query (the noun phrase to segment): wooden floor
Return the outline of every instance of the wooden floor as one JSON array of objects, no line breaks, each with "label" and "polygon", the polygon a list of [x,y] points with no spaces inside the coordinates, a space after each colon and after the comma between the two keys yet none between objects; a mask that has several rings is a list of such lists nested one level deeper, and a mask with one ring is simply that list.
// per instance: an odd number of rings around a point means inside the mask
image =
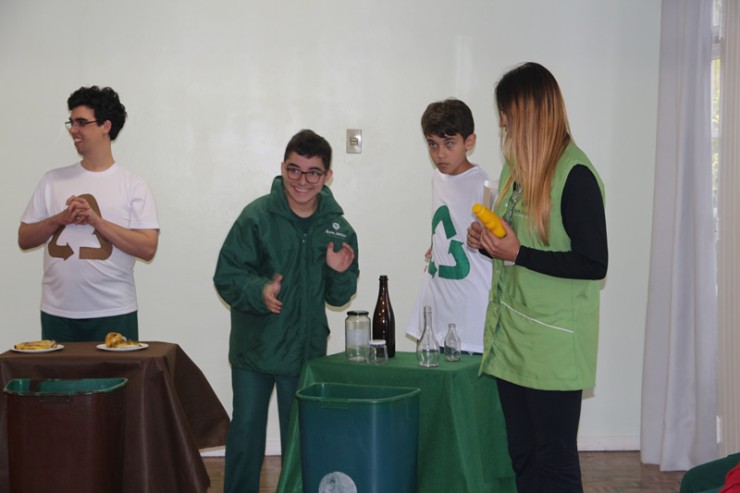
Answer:
[{"label": "wooden floor", "polygon": [[[585,493],[678,493],[683,472],[660,472],[658,466],[641,464],[639,452],[582,452],[580,456],[584,488]],[[262,474],[260,493],[275,493],[280,471],[280,456],[269,456],[265,458]],[[223,493],[223,458],[204,458],[211,480],[211,486],[208,493]],[[449,492],[453,493],[469,493],[467,492]]]}]

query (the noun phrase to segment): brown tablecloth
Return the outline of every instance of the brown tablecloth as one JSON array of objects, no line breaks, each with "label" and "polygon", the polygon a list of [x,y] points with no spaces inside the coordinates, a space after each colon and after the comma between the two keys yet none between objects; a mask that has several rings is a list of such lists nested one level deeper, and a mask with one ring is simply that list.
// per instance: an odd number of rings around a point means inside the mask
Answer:
[{"label": "brown tablecloth", "polygon": [[[123,465],[123,492],[140,493],[206,493],[210,482],[199,449],[224,445],[229,423],[228,415],[201,371],[177,344],[161,342],[148,342],[149,347],[143,350],[128,352],[109,352],[96,349],[97,342],[64,343],[64,350],[40,354],[27,354],[8,351],[0,355],[0,383],[4,389],[8,381],[18,378],[47,379],[70,379],[124,377],[129,380],[125,388],[125,419]],[[6,397],[4,393],[0,397],[0,492],[9,491]]]}]

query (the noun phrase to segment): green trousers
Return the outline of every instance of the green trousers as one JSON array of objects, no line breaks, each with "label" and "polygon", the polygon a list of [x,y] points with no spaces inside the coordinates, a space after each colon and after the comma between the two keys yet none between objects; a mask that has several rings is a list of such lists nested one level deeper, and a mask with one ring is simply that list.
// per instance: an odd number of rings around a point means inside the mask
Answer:
[{"label": "green trousers", "polygon": [[259,479],[265,451],[266,431],[270,398],[274,386],[276,389],[280,428],[281,451],[286,449],[289,419],[298,383],[298,377],[281,376],[254,372],[241,368],[232,367],[233,412],[226,443],[224,481],[224,493],[259,493]]},{"label": "green trousers", "polygon": [[103,342],[108,332],[118,332],[128,339],[138,341],[138,315],[137,311],[126,314],[113,316],[83,319],[75,319],[51,315],[42,311],[41,316],[42,338],[55,340],[59,342],[84,342],[91,341]]}]

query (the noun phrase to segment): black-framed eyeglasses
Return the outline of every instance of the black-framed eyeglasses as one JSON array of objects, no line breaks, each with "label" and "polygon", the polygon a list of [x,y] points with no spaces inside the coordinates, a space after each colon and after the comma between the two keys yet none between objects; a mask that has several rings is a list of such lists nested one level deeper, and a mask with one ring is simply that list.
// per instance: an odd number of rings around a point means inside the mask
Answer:
[{"label": "black-framed eyeglasses", "polygon": [[78,118],[73,120],[71,119],[64,122],[65,126],[69,130],[73,128],[78,128],[83,127],[89,124],[94,123],[100,124],[101,122],[97,120],[88,120],[84,118]]},{"label": "black-framed eyeglasses", "polygon": [[295,181],[299,181],[301,178],[301,176],[305,176],[306,182],[313,184],[317,184],[326,173],[316,170],[302,171],[295,167],[290,166],[286,166],[286,173],[289,179]]}]

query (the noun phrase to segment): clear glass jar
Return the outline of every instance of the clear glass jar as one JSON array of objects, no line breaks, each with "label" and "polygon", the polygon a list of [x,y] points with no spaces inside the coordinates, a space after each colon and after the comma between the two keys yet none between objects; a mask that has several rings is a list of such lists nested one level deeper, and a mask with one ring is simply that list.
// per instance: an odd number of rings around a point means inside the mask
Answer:
[{"label": "clear glass jar", "polygon": [[373,339],[369,341],[369,350],[367,360],[368,364],[378,365],[383,364],[387,362],[389,357],[387,347],[386,341],[383,339]]},{"label": "clear glass jar", "polygon": [[370,333],[370,319],[367,311],[349,311],[345,320],[345,351],[346,359],[350,361],[365,362],[367,357],[369,345]]}]

